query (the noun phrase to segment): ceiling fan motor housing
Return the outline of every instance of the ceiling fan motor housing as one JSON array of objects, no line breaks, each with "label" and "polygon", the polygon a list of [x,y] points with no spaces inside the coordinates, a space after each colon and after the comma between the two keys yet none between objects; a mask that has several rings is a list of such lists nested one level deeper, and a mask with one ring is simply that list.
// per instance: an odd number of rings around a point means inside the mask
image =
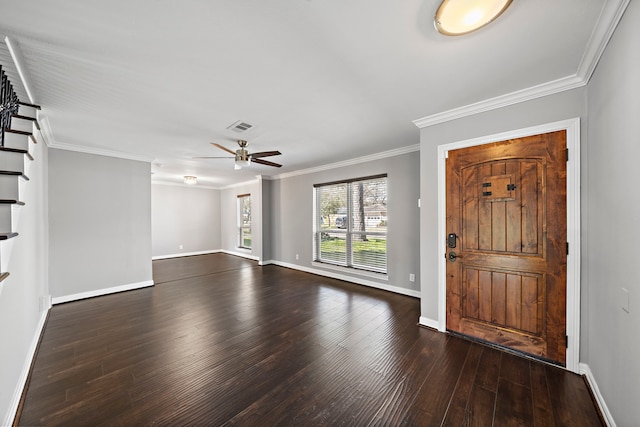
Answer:
[{"label": "ceiling fan motor housing", "polygon": [[243,148],[236,150],[235,159],[237,161],[249,161],[250,159],[248,152]]}]

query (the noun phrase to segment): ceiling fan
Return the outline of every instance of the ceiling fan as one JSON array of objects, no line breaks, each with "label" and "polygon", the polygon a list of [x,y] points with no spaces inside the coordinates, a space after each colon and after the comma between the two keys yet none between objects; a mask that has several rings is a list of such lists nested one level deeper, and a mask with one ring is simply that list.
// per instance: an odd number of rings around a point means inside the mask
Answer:
[{"label": "ceiling fan", "polygon": [[[214,146],[233,155],[235,160],[235,170],[241,169],[244,166],[250,166],[251,162],[275,167],[281,167],[282,165],[262,159],[264,157],[279,155],[282,154],[278,151],[267,151],[263,152],[249,153],[246,148],[249,143],[245,140],[236,140],[240,148],[234,151],[216,143],[210,143]],[[207,156],[205,157],[194,157],[194,159],[223,158],[230,158],[228,157]]]}]

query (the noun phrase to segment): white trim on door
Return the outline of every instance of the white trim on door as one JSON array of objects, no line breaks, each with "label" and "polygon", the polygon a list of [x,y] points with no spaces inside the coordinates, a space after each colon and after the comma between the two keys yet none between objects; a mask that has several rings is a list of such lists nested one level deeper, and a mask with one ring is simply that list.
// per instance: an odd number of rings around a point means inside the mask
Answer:
[{"label": "white trim on door", "polygon": [[[567,293],[566,316],[566,330],[568,338],[568,345],[566,355],[566,368],[573,372],[579,373],[580,303],[580,117],[561,121],[456,142],[438,146],[438,254],[446,254],[446,158],[450,150],[475,146],[505,140],[547,133],[566,129],[567,135],[567,147],[569,151],[569,160],[567,164],[567,240],[569,244],[569,253],[567,259]],[[440,255],[438,267],[438,330],[446,332],[446,259]]]}]

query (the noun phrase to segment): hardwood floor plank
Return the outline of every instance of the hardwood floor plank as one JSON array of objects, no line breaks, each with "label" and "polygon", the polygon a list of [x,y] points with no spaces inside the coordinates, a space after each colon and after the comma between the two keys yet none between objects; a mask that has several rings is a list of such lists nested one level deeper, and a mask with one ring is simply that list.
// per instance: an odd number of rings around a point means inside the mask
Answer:
[{"label": "hardwood floor plank", "polygon": [[445,344],[435,365],[426,379],[402,424],[407,425],[435,425],[441,423],[445,415],[466,359],[468,351],[473,344],[467,341],[452,337]]},{"label": "hardwood floor plank", "polygon": [[472,427],[499,426],[498,424],[494,424],[494,416],[496,396],[496,392],[490,391],[477,384],[474,384],[471,391],[465,419],[460,425]]},{"label": "hardwood floor plank", "polygon": [[521,385],[527,389],[531,389],[530,363],[528,359],[523,358],[510,353],[504,353],[501,358],[500,374],[499,378],[515,384]]},{"label": "hardwood floor plank", "polygon": [[[434,364],[437,356],[437,340],[447,338],[428,334],[419,334],[411,347],[409,342],[404,345],[388,347],[376,352],[376,357],[373,363],[369,363],[367,367],[369,375],[358,375],[353,378],[348,378],[349,383],[358,384],[358,389],[352,393],[352,398],[360,398],[363,403],[354,407],[359,409],[355,411],[349,407],[344,406],[341,411],[334,411],[333,417],[327,417],[331,423],[338,423],[343,420],[349,420],[349,425],[376,425],[393,422],[394,419],[401,419],[424,381],[426,375]],[[380,346],[374,345],[372,350]],[[394,350],[406,349],[400,352]],[[379,369],[382,365],[386,369]]]},{"label": "hardwood floor plank", "polygon": [[460,426],[468,423],[470,410],[469,403],[471,392],[473,387],[481,356],[483,352],[483,347],[478,345],[472,345],[467,354],[467,358],[464,364],[463,368],[452,396],[451,401],[447,410],[443,426]]},{"label": "hardwood floor plank", "polygon": [[533,400],[534,424],[537,427],[555,427],[556,425],[553,416],[553,405],[547,383],[546,375],[544,366],[536,363],[530,363]]},{"label": "hardwood floor plank", "polygon": [[406,416],[420,389],[433,369],[442,351],[443,345],[451,338],[444,335],[435,335],[428,331],[425,335],[421,337],[400,362],[395,370],[388,375],[391,387],[387,393],[382,404],[371,421],[371,425],[383,425],[387,423],[400,423]]},{"label": "hardwood floor plank", "polygon": [[218,254],[189,256],[153,261],[153,279],[156,284],[199,276],[218,273],[226,271],[236,271],[241,268],[250,267],[255,267],[256,263],[245,258],[223,254]]},{"label": "hardwood floor plank", "polygon": [[504,353],[491,347],[485,347],[480,360],[478,372],[476,376],[475,383],[481,387],[494,393],[497,392],[497,388],[501,362],[501,358]]},{"label": "hardwood floor plank", "polygon": [[154,261],[154,287],[57,305],[51,308],[25,396],[19,425],[220,425],[239,426],[294,425],[385,425],[497,425],[514,422],[542,425],[567,425],[568,420],[588,420],[581,425],[600,425],[583,379],[570,373],[416,325],[421,307],[417,299],[271,265],[259,267],[254,261],[223,254],[211,255]]},{"label": "hardwood floor plank", "polygon": [[520,384],[508,380],[504,378],[500,378],[498,388],[494,418],[494,425],[507,427],[514,426],[527,426],[532,425],[533,415],[531,389]]},{"label": "hardwood floor plank", "polygon": [[545,369],[549,391],[552,397],[554,418],[556,425],[561,426],[569,426],[578,425],[586,427],[593,426],[602,426],[601,421],[598,413],[594,405],[584,380],[581,376],[567,372],[552,366],[544,366]]},{"label": "hardwood floor plank", "polygon": [[271,390],[228,421],[227,425],[237,425],[241,426],[248,425],[287,425],[287,421],[290,423],[302,413],[309,411],[309,407],[313,408],[320,396],[324,397],[332,396],[344,386],[343,382],[335,380],[334,373],[337,368],[347,361],[348,353],[345,349],[336,346],[332,351],[324,352],[319,359],[308,365],[303,369],[290,375],[283,381],[276,384]]}]

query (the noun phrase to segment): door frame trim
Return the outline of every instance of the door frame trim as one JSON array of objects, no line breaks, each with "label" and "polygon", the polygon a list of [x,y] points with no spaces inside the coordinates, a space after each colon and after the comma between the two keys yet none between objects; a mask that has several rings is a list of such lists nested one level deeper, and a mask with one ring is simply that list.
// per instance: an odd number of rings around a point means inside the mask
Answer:
[{"label": "door frame trim", "polygon": [[[567,240],[570,244],[570,251],[567,257],[566,332],[568,339],[568,345],[566,353],[566,369],[578,373],[579,369],[580,326],[580,175],[580,117],[570,119],[459,141],[438,146],[438,254],[446,254],[446,159],[450,150],[482,145],[504,140],[524,137],[557,131],[566,130],[566,142],[570,155],[567,164]],[[446,259],[440,255],[438,265],[438,331],[446,332]]]}]

